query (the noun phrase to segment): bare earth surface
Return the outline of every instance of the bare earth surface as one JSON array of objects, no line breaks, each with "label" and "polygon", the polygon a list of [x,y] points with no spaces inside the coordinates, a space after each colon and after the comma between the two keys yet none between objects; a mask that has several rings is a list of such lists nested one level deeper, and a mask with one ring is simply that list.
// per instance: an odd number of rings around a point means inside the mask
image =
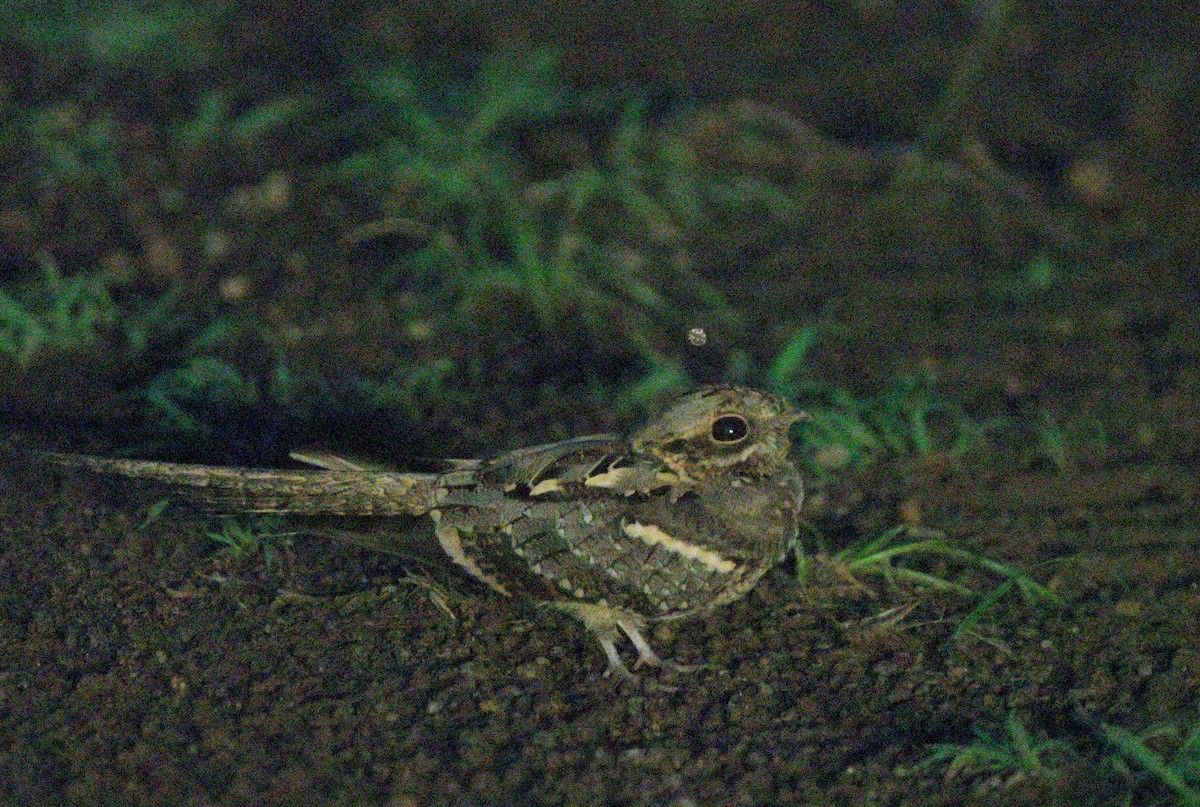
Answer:
[{"label": "bare earth surface", "polygon": [[[1130,725],[1191,718],[1200,686],[1200,543],[1195,444],[1182,437],[1165,453],[1119,444],[1065,472],[997,447],[958,459],[891,461],[816,487],[813,518],[826,524],[891,525],[900,511],[948,533],[957,544],[1028,570],[1067,600],[1063,609],[1032,607],[1010,597],[972,635],[948,644],[971,603],[874,578],[856,582],[826,564],[801,584],[782,566],[741,603],[656,633],[661,651],[704,669],[662,678],[678,690],[606,680],[602,656],[579,626],[554,614],[508,604],[462,581],[434,589],[394,559],[302,536],[270,561],[215,552],[201,521],[158,518],[143,526],[147,502],[34,469],[6,471],[0,497],[3,527],[0,708],[3,799],[10,803],[453,803],[810,804],[1122,803],[1133,784],[1095,773],[1103,745],[1089,720]],[[852,326],[901,351],[932,338],[955,361],[968,398],[972,380],[1011,376],[1009,383],[1037,389],[1090,378],[1074,393],[1139,410],[1147,366],[1114,361],[1113,355],[1171,354],[1195,369],[1195,344],[1154,343],[1127,324],[1153,303],[1155,317],[1178,324],[1194,312],[1172,306],[1168,286],[1150,300],[1120,294],[1101,311],[1086,289],[1044,319],[1112,329],[1103,344],[1074,333],[1029,355],[1025,333],[1037,320],[999,319],[955,299],[966,287],[907,287],[908,304],[920,307],[930,293],[955,313],[952,324],[926,333],[896,322],[886,284],[871,281],[877,294],[857,296]],[[1038,737],[1062,737],[1085,756],[1055,780],[983,781],[916,766],[933,742],[968,741],[972,730],[1014,710]],[[273,605],[281,589],[316,595],[360,596]],[[1174,424],[1197,414],[1186,388],[1163,399],[1182,409]]]}]

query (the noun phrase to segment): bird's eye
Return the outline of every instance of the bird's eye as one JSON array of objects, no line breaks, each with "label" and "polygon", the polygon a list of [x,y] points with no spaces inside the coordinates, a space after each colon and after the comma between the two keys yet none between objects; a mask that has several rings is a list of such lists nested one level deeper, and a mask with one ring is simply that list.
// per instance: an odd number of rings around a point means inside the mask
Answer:
[{"label": "bird's eye", "polygon": [[746,419],[738,415],[724,415],[717,418],[713,423],[711,433],[713,440],[719,443],[735,443],[745,438],[748,433],[748,425]]}]

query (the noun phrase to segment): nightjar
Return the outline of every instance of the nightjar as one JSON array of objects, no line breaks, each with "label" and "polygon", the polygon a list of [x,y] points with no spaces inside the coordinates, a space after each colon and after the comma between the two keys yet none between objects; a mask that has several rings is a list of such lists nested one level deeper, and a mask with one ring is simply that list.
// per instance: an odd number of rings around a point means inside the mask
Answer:
[{"label": "nightjar", "polygon": [[384,524],[384,530],[323,530],[376,549],[412,557],[410,531],[390,528],[397,516],[429,516],[441,552],[470,575],[505,596],[526,598],[572,613],[598,638],[611,671],[629,675],[615,644],[623,632],[637,649],[638,664],[662,664],[642,633],[650,621],[685,618],[742,597],[785,552],[796,534],[803,495],[802,477],[788,457],[790,426],[803,416],[778,396],[742,386],[709,386],[682,396],[630,436],[588,436],[506,452],[486,459],[448,460],[439,473],[405,473],[317,452],[296,452],[292,458],[316,467],[304,470],[258,470],[60,454],[49,455],[56,463],[168,485],[181,498],[218,513],[276,513],[302,517],[333,516]]}]

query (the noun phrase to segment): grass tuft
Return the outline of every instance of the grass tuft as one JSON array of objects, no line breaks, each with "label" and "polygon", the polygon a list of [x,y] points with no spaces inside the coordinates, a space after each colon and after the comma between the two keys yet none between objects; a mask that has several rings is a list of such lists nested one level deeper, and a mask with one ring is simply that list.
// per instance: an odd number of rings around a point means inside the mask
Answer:
[{"label": "grass tuft", "polygon": [[939,394],[932,374],[898,375],[875,396],[858,396],[843,387],[807,378],[807,367],[811,354],[820,341],[843,330],[829,319],[828,311],[818,321],[800,328],[781,348],[766,373],[769,389],[790,399],[814,417],[799,428],[813,458],[812,471],[820,475],[838,467],[865,465],[887,455],[925,458],[943,452],[957,456],[987,444],[987,433],[1000,425],[999,421],[980,423],[968,416],[959,404]]},{"label": "grass tuft", "polygon": [[[951,591],[970,596],[977,596],[977,592],[968,586],[928,572],[913,568],[902,562],[919,557],[935,560],[950,561],[965,567],[973,567],[1000,577],[1009,588],[1016,588],[1026,602],[1062,605],[1062,600],[1059,596],[1016,567],[952,545],[941,531],[916,528],[908,525],[900,525],[871,538],[855,542],[831,555],[829,559],[852,575],[880,575],[891,585],[899,581],[943,591]],[[997,599],[1007,592],[1008,588],[988,596]]]},{"label": "grass tuft", "polygon": [[287,540],[295,533],[280,532],[281,519],[269,516],[252,518],[245,521],[231,517],[223,518],[220,531],[211,531],[206,534],[210,539],[222,546],[227,553],[239,557],[251,557],[261,555],[264,565],[269,568],[274,565],[280,547],[287,546]]},{"label": "grass tuft", "polygon": [[949,763],[944,777],[948,780],[965,773],[972,775],[991,773],[1006,777],[1010,782],[1022,778],[1057,779],[1064,762],[1076,753],[1065,741],[1054,739],[1039,739],[1030,733],[1015,713],[1009,712],[999,730],[976,727],[975,739],[968,743],[952,743],[936,744],[930,747],[930,754],[922,761],[921,766],[928,767]]},{"label": "grass tuft", "polygon": [[[1156,780],[1171,791],[1177,799],[1176,803],[1185,807],[1200,807],[1200,720],[1192,725],[1188,733],[1177,746],[1173,755],[1169,759],[1149,747],[1148,740],[1166,735],[1173,735],[1177,740],[1180,734],[1174,727],[1154,727],[1137,735],[1123,728],[1103,722],[1099,724],[1100,732],[1120,757],[1140,767],[1146,777]],[[1110,758],[1116,765],[1119,760]]]}]

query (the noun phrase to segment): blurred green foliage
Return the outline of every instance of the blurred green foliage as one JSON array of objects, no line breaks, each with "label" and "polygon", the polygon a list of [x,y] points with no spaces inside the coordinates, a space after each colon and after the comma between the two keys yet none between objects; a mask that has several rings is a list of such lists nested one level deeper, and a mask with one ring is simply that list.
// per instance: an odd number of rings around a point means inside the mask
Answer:
[{"label": "blurred green foliage", "polygon": [[244,145],[256,143],[302,115],[307,107],[305,99],[297,95],[283,95],[253,106],[237,114],[233,110],[233,102],[228,91],[220,89],[208,89],[198,98],[193,115],[178,122],[174,130],[174,143],[177,154],[186,154],[227,144]]},{"label": "blurred green foliage", "polygon": [[3,38],[13,40],[50,57],[69,59],[80,53],[99,63],[124,68],[140,63],[157,62],[167,69],[181,71],[197,69],[206,62],[212,46],[207,37],[190,34],[216,25],[226,12],[227,4],[218,0],[202,3],[191,3],[168,0],[157,2],[146,0],[5,0],[0,6],[0,28]]},{"label": "blurred green foliage", "polygon": [[[807,201],[796,190],[752,175],[735,163],[716,169],[702,161],[684,128],[681,104],[655,106],[646,90],[634,87],[575,90],[561,77],[556,48],[489,53],[469,72],[405,59],[367,66],[348,56],[326,90],[348,98],[350,155],[316,169],[326,182],[372,188],[382,230],[393,228],[415,241],[369,288],[382,299],[400,285],[430,298],[409,308],[435,312],[442,333],[476,333],[479,311],[501,311],[507,324],[531,322],[541,334],[587,351],[589,344],[630,358],[622,388],[598,379],[622,416],[645,412],[670,392],[695,384],[680,356],[686,327],[701,322],[731,341],[761,344],[745,276],[730,284],[695,266],[698,245],[722,230],[764,220],[802,222]],[[435,401],[455,406],[491,390],[476,366],[449,352],[424,354],[380,374],[349,371],[341,381],[323,378],[301,365],[257,312],[236,315],[175,289],[135,311],[102,275],[79,272],[66,277],[49,263],[37,280],[0,294],[0,352],[25,368],[43,351],[85,350],[106,329],[123,334],[127,359],[142,353],[157,334],[176,334],[143,396],[150,414],[166,431],[203,432],[220,412],[270,405],[299,418],[319,407],[355,405],[418,417]],[[937,393],[929,377],[900,377],[874,397],[811,380],[808,366],[814,344],[837,329],[823,319],[798,329],[766,366],[750,361],[748,349],[735,349],[724,370],[728,379],[766,385],[796,401],[817,419],[803,428],[816,457],[857,464],[885,454],[918,455],[963,450],[980,441],[983,430]],[[51,58],[64,49],[113,71],[146,67],[167,76],[204,66],[231,6],[157,2],[37,3],[15,0],[0,7],[6,37]],[[126,152],[119,108],[73,100],[10,109],[0,139],[41,184],[91,199],[98,215],[144,217],[146,199],[130,200],[130,186],[144,181]],[[248,99],[230,87],[200,83],[188,87],[158,122],[180,188],[287,126],[310,126],[320,104],[302,93]],[[589,131],[594,140],[558,164],[533,163],[528,143],[555,127]],[[248,334],[263,365],[248,368],[227,345]]]},{"label": "blurred green foliage", "polygon": [[118,310],[104,278],[86,275],[64,276],[53,259],[44,254],[39,260],[41,271],[39,280],[9,294],[0,289],[0,354],[21,369],[27,368],[40,351],[68,352],[89,347],[100,331],[113,326],[118,320]]},{"label": "blurred green foliage", "polygon": [[491,56],[480,68],[474,93],[450,107],[430,101],[439,95],[419,87],[411,68],[395,67],[368,75],[355,86],[364,99],[378,106],[385,140],[372,150],[352,155],[337,167],[348,180],[373,182],[391,189],[385,208],[393,215],[412,218],[428,235],[427,244],[406,268],[418,268],[429,280],[434,273],[453,279],[459,293],[469,298],[497,287],[507,287],[527,299],[543,324],[555,324],[565,304],[578,303],[586,310],[588,290],[571,262],[545,248],[546,239],[528,204],[523,203],[520,169],[511,140],[513,125],[544,121],[563,108],[563,90],[556,78],[554,55],[541,50],[522,62],[511,55]]},{"label": "blurred green foliage", "polygon": [[[450,279],[460,314],[467,315],[497,293],[524,301],[543,331],[555,332],[581,325],[594,337],[639,340],[638,327],[614,334],[614,320],[677,320],[688,307],[703,311],[707,322],[735,323],[742,317],[721,291],[680,260],[673,260],[720,209],[753,201],[753,194],[738,197],[745,179],[707,176],[683,138],[655,135],[648,125],[648,100],[639,93],[582,95],[570,92],[558,75],[556,51],[542,48],[523,57],[501,53],[484,59],[470,87],[426,87],[413,68],[401,66],[372,73],[355,84],[360,98],[377,108],[385,138],[373,147],[355,154],[338,165],[340,176],[388,189],[384,210],[406,234],[420,236],[424,246],[395,269],[408,277]],[[533,179],[518,146],[523,135],[571,116],[617,119],[604,154],[545,178]]]}]

